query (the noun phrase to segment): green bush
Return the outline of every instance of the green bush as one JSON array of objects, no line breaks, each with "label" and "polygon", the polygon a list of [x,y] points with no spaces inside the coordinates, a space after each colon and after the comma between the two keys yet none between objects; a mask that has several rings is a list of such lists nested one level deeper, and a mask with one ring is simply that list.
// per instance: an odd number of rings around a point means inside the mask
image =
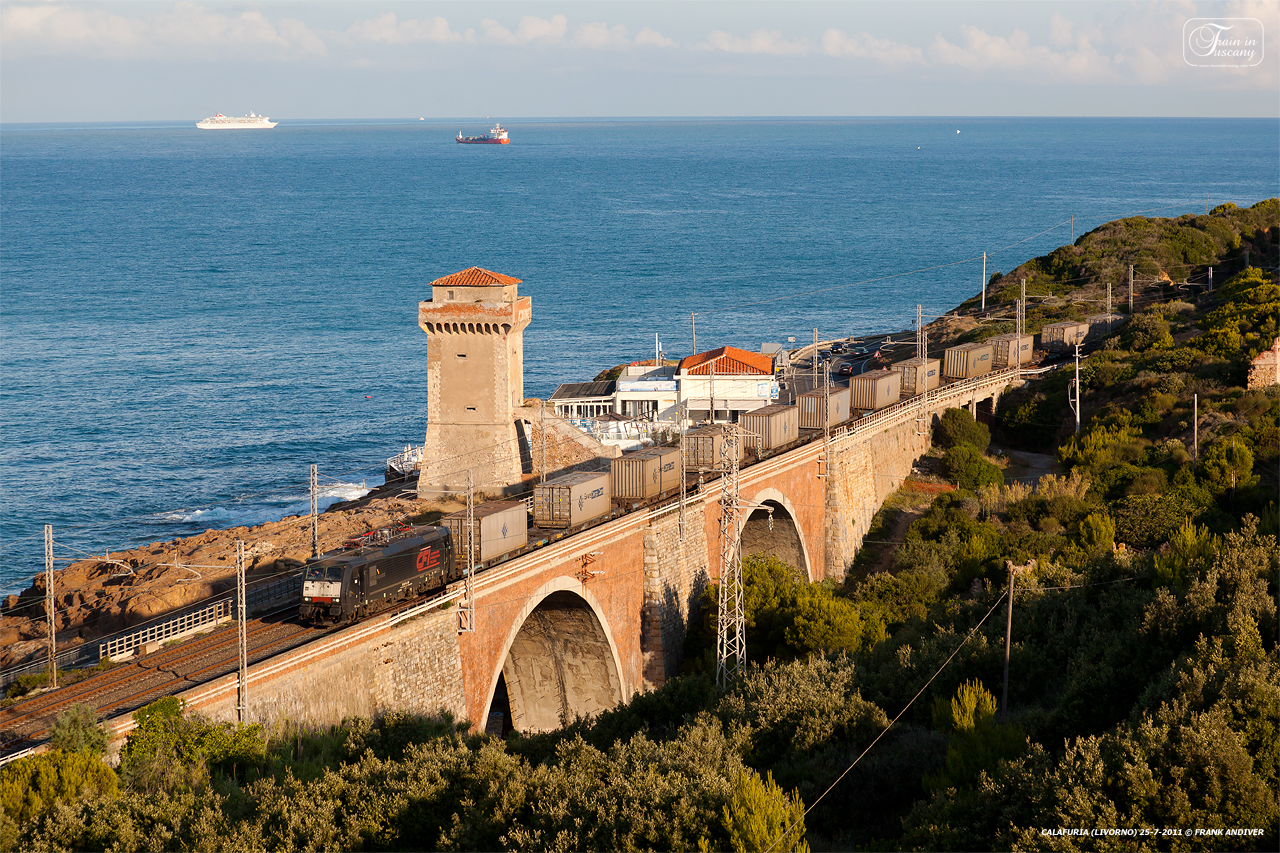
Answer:
[{"label": "green bush", "polygon": [[[805,839],[804,804],[797,793],[788,794],[775,783],[771,772],[763,780],[755,771],[747,770],[737,778],[731,800],[723,809],[724,825],[730,841],[730,849],[738,853],[770,850],[808,853],[810,848]],[[710,844],[700,844],[701,850],[711,850]]]},{"label": "green bush", "polygon": [[[0,806],[5,816],[21,825],[33,820],[58,802],[75,803],[88,798],[114,796],[118,791],[117,775],[97,755],[87,752],[70,752],[54,749],[48,752],[18,759],[0,769]],[[13,844],[2,843],[3,849],[15,849]]]},{"label": "green bush", "polygon": [[1003,471],[997,466],[987,460],[979,449],[972,445],[964,443],[955,445],[946,451],[943,460],[943,467],[949,479],[957,484],[960,488],[972,491],[977,491],[984,487],[1003,485]]},{"label": "green bush", "polygon": [[105,755],[108,744],[108,736],[106,730],[98,723],[96,711],[90,706],[85,704],[74,704],[56,716],[50,731],[50,737],[52,748],[70,752],[84,752],[97,756]]},{"label": "green bush", "polygon": [[949,408],[943,412],[934,428],[933,435],[934,443],[943,448],[951,448],[963,444],[969,445],[984,453],[992,441],[989,429],[976,421],[967,409]]}]

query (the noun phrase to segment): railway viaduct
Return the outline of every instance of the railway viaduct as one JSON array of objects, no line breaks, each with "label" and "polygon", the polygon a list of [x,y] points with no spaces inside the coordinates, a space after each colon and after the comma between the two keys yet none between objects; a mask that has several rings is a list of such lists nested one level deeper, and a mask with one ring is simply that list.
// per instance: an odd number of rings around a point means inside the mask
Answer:
[{"label": "railway viaduct", "polygon": [[[370,619],[249,667],[247,720],[270,724],[283,720],[308,725],[336,724],[347,717],[401,710],[433,714],[444,710],[480,729],[548,730],[567,719],[604,710],[677,674],[685,633],[702,589],[718,575],[721,547],[719,529],[722,480],[713,477],[686,497],[631,513],[551,543],[484,572],[475,579],[475,631],[460,634],[455,606],[462,589],[455,586],[407,611]],[[1020,374],[1012,369],[949,385],[875,413],[834,432],[828,444],[817,440],[744,468],[738,480],[743,509],[735,546],[745,554],[772,553],[803,569],[811,581],[843,577],[876,511],[929,446],[929,423],[943,408],[993,402]],[[217,719],[237,719],[237,676],[232,674],[180,693],[189,708]],[[126,716],[113,721],[116,736],[125,734],[133,723]]]}]

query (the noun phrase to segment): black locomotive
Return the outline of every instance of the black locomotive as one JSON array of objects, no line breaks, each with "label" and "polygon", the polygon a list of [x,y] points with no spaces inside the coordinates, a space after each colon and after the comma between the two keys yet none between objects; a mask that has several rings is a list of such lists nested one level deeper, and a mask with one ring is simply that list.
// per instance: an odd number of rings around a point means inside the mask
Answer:
[{"label": "black locomotive", "polygon": [[313,623],[350,623],[397,601],[414,598],[461,578],[450,533],[445,527],[425,526],[375,530],[340,551],[325,555],[306,566],[299,615],[302,620]]}]

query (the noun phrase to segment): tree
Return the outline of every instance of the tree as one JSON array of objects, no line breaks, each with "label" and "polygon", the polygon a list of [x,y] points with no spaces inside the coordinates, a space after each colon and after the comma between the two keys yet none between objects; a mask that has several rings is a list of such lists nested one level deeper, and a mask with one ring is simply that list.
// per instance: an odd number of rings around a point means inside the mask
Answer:
[{"label": "tree", "polygon": [[1114,546],[1116,530],[1115,522],[1108,516],[1102,513],[1091,513],[1080,522],[1080,539],[1082,547],[1091,556],[1098,556],[1108,551]]},{"label": "tree", "polygon": [[769,850],[808,853],[809,847],[805,839],[804,804],[796,791],[789,795],[775,783],[771,771],[764,780],[754,771],[748,769],[738,776],[730,803],[724,806],[723,817],[733,852],[740,853]]},{"label": "tree", "polygon": [[98,722],[95,710],[87,704],[74,704],[57,715],[51,728],[50,737],[53,748],[71,752],[84,752],[96,756],[105,755],[109,740],[107,732]]},{"label": "tree", "polygon": [[45,753],[19,759],[0,769],[0,807],[6,820],[0,828],[0,849],[16,849],[16,828],[29,823],[58,802],[74,803],[97,796],[114,796],[118,791],[117,775],[96,755],[85,751],[71,752],[55,749]]},{"label": "tree", "polygon": [[1219,494],[1252,485],[1257,481],[1252,475],[1254,460],[1253,453],[1245,443],[1235,440],[1219,439],[1206,452],[1202,468],[1212,490]]},{"label": "tree", "polygon": [[934,443],[943,448],[951,448],[961,444],[966,444],[975,448],[980,452],[985,452],[991,441],[990,431],[985,425],[978,423],[966,409],[952,408],[943,412],[934,428]]},{"label": "tree", "polygon": [[1023,751],[1026,737],[1018,727],[996,723],[997,701],[976,678],[962,682],[952,700],[936,699],[933,706],[934,728],[950,733],[951,740],[944,767],[924,780],[926,787],[935,791],[964,786],[976,779],[983,770],[992,770],[1001,759],[1013,758]]}]

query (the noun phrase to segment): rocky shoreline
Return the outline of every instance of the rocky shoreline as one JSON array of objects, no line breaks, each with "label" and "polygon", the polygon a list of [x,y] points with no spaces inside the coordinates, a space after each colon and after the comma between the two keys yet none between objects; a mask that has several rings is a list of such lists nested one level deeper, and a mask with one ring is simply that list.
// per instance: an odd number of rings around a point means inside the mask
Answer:
[{"label": "rocky shoreline", "polygon": [[[311,556],[311,517],[303,514],[255,526],[214,530],[78,561],[53,573],[57,648],[61,651],[93,641],[225,591],[235,586],[236,540],[244,540],[249,580],[265,578],[298,566]],[[357,500],[335,504],[319,515],[318,526],[321,551],[329,550],[362,533],[399,522],[425,519],[431,512],[453,512],[458,506],[436,500],[422,502],[413,496],[411,485],[402,481],[386,485]],[[7,668],[46,655],[45,575],[41,572],[22,593],[6,597],[0,617],[0,668]]]}]

